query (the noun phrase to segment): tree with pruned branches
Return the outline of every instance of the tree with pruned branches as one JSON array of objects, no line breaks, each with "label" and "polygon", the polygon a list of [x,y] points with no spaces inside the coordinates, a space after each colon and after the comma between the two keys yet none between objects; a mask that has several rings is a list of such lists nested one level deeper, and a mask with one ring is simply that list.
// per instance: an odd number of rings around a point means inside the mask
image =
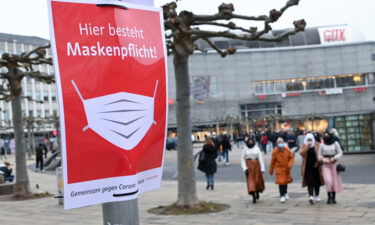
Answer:
[{"label": "tree with pruned branches", "polygon": [[[225,50],[218,48],[210,38],[219,37],[249,41],[257,40],[273,42],[280,41],[285,37],[292,35],[304,30],[306,24],[304,20],[298,20],[293,23],[294,29],[287,30],[277,35],[273,35],[269,32],[272,30],[271,24],[278,21],[287,9],[298,4],[300,0],[288,0],[285,5],[279,10],[274,9],[270,11],[268,15],[253,16],[241,15],[235,13],[233,4],[221,4],[218,8],[218,12],[211,15],[198,15],[188,11],[177,11],[177,2],[166,3],[163,7],[164,24],[166,32],[166,42],[168,54],[173,56],[173,62],[175,73],[176,86],[177,116],[178,152],[178,196],[177,205],[182,205],[192,207],[198,202],[196,191],[195,173],[193,159],[193,147],[191,141],[191,129],[190,82],[188,66],[189,56],[196,51],[206,51],[199,48],[195,41],[202,40],[207,42],[210,47],[215,50],[223,57],[235,53],[236,49],[232,46]],[[251,27],[247,28],[236,24],[234,20],[238,20],[251,22],[255,21],[262,22],[264,25],[261,30],[256,27]],[[215,29],[204,29],[210,27]]]},{"label": "tree with pruned branches", "polygon": [[22,81],[24,77],[28,77],[33,78],[42,82],[53,83],[55,79],[53,75],[34,70],[33,66],[44,64],[52,65],[52,58],[46,57],[47,53],[47,49],[51,46],[47,45],[38,47],[33,50],[19,54],[4,53],[0,60],[0,68],[5,68],[4,72],[0,72],[0,100],[10,101],[11,103],[13,120],[13,127],[15,136],[16,150],[16,181],[14,191],[14,195],[18,196],[22,196],[30,193],[29,182],[26,159],[26,150],[23,126],[23,120],[21,100],[25,98],[32,100],[30,96],[24,96],[22,93]]}]

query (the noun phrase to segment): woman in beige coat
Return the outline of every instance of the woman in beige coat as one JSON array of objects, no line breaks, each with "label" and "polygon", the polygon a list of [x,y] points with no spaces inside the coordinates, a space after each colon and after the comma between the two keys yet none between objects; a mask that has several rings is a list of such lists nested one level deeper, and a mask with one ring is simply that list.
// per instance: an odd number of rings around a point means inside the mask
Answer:
[{"label": "woman in beige coat", "polygon": [[316,202],[320,202],[319,191],[320,193],[320,186],[324,185],[324,181],[322,175],[321,168],[321,164],[318,159],[318,155],[319,143],[315,141],[313,134],[307,134],[305,137],[304,142],[299,153],[302,158],[302,187],[308,187],[309,201],[310,204],[314,204]]}]

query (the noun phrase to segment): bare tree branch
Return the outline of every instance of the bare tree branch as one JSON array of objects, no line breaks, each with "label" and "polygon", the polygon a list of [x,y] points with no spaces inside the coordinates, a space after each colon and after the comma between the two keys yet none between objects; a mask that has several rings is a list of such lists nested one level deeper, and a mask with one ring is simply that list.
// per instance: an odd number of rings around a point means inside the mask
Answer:
[{"label": "bare tree branch", "polygon": [[33,78],[40,81],[50,84],[55,82],[55,78],[54,75],[52,75],[45,73],[37,71],[31,71],[29,72],[25,72],[24,75],[28,77]]},{"label": "bare tree branch", "polygon": [[22,57],[20,58],[26,61],[30,60],[30,56],[34,54],[35,54],[40,58],[45,58],[47,51],[46,53],[46,49],[51,47],[49,43],[48,45],[42,46],[40,46],[28,52],[22,53],[20,57]]},{"label": "bare tree branch", "polygon": [[224,51],[223,51],[216,46],[209,38],[203,37],[201,38],[205,41],[215,50],[223,57],[227,56],[228,55],[234,54],[236,52],[236,48],[232,47],[229,48]]}]

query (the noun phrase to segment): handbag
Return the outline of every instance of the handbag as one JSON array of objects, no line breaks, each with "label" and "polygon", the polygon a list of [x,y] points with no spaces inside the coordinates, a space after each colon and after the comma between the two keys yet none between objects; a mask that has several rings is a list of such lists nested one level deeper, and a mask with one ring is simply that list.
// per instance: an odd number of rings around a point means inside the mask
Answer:
[{"label": "handbag", "polygon": [[199,162],[203,162],[206,161],[206,153],[202,150],[199,154],[198,162],[199,160]]},{"label": "handbag", "polygon": [[337,164],[336,168],[337,172],[345,172],[346,168],[345,165],[338,163],[340,164]]},{"label": "handbag", "polygon": [[[345,165],[344,165],[340,163],[338,163],[336,167],[337,172],[345,172],[346,170],[346,169]],[[336,153],[338,153],[337,149],[335,149]],[[338,142],[337,143],[340,145]]]}]

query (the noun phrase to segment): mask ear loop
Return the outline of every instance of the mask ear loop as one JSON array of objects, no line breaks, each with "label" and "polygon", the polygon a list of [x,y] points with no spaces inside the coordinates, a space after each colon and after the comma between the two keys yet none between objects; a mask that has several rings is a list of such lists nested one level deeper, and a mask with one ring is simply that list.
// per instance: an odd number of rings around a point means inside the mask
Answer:
[{"label": "mask ear loop", "polygon": [[[75,90],[80,98],[83,104],[84,104],[84,99],[77,86],[75,82],[73,81],[75,80],[71,80],[71,82],[73,86],[75,89]],[[89,125],[88,125],[84,127],[83,130],[84,131],[86,131],[89,127]]]},{"label": "mask ear loop", "polygon": [[[155,86],[153,98],[153,99],[155,103],[155,98],[158,85],[158,80],[156,80],[156,85]],[[154,119],[153,123],[156,125],[157,123]]]}]

